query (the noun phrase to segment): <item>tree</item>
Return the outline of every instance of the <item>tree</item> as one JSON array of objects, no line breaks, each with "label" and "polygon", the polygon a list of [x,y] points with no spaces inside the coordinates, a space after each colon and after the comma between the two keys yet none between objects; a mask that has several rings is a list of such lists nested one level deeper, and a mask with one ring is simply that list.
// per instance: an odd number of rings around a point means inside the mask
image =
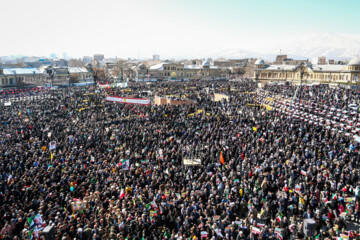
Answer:
[{"label": "tree", "polygon": [[70,81],[68,82],[73,83],[78,83],[79,82],[79,78],[78,74],[76,74],[72,73],[71,75],[70,73]]},{"label": "tree", "polygon": [[84,62],[80,59],[70,59],[68,62],[68,66],[71,67],[83,67],[85,66]]},{"label": "tree", "polygon": [[253,64],[247,64],[244,68],[244,73],[243,71],[244,77],[248,78],[252,78],[254,77],[254,73],[255,65]]},{"label": "tree", "polygon": [[112,76],[117,77],[118,77],[120,73],[123,75],[125,70],[126,68],[127,70],[126,61],[122,60],[118,60],[114,65],[115,66],[111,69],[110,70]]}]

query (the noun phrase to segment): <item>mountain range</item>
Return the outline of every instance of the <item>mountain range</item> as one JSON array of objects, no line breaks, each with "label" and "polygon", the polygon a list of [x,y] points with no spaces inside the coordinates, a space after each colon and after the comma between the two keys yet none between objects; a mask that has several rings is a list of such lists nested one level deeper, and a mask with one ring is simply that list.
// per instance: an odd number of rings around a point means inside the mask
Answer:
[{"label": "mountain range", "polygon": [[232,48],[230,49],[226,48],[213,50],[201,51],[191,55],[195,57],[201,57],[199,56],[217,58],[221,57],[229,59],[236,58],[245,58],[249,57],[258,58],[260,57],[266,60],[273,61],[275,60],[276,55],[283,54],[287,54],[289,58],[300,59],[310,59],[316,57],[324,56],[328,59],[343,60],[348,60],[356,56],[360,55],[360,35],[348,34],[326,33],[306,33],[301,35],[267,43],[261,44],[266,47],[257,48],[256,50],[246,50],[243,48]]}]

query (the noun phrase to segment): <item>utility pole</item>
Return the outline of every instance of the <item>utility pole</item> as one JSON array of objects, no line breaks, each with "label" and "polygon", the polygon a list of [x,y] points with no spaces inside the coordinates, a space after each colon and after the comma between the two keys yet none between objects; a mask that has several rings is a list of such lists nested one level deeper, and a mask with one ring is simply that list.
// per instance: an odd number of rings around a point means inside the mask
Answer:
[{"label": "utility pole", "polygon": [[50,77],[51,85],[51,89],[49,90],[52,90],[54,78],[54,70],[53,66],[50,66],[46,68],[46,72]]},{"label": "utility pole", "polygon": [[301,94],[298,92],[302,91],[299,89],[301,89],[303,77],[305,68],[303,64],[303,62],[300,66],[300,83],[297,88],[295,94],[293,98],[294,102],[297,98],[299,94],[299,101],[300,103]]}]

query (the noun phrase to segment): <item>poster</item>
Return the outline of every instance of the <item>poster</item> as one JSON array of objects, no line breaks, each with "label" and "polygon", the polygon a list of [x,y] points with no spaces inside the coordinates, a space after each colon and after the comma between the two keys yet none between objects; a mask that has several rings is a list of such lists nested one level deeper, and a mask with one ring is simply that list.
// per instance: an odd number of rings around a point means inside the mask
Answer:
[{"label": "poster", "polygon": [[197,166],[201,165],[201,159],[185,159],[184,157],[183,162],[183,164],[186,166]]},{"label": "poster", "polygon": [[56,149],[56,141],[51,141],[49,144],[49,151],[53,151],[51,150]]},{"label": "poster", "polygon": [[129,170],[129,166],[130,168],[129,164],[130,166],[129,161],[129,160],[122,159],[124,160],[122,160],[122,164],[121,167],[122,165],[122,170]]}]

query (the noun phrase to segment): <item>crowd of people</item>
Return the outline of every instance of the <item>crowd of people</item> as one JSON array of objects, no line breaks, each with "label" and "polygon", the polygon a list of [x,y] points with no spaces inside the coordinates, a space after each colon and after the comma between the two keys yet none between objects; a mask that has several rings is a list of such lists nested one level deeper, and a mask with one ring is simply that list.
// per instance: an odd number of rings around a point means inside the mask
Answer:
[{"label": "crowd of people", "polygon": [[[46,91],[47,98],[26,98],[9,106],[0,105],[0,150],[0,234],[2,239],[44,239],[48,236],[44,226],[52,229],[53,239],[78,239],[82,240],[113,239],[143,240],[150,239],[224,239],[228,240],[287,239],[305,239],[309,237],[324,239],[342,238],[359,239],[358,225],[360,217],[359,143],[349,136],[333,132],[323,126],[310,124],[275,109],[268,111],[257,104],[256,84],[250,81],[228,82],[224,81],[208,82],[199,81],[186,83],[133,83],[126,89],[115,88],[94,90],[94,86]],[[341,89],[333,90],[327,88],[310,91],[304,87],[300,98],[343,108],[350,102],[360,102],[358,91]],[[135,105],[102,101],[107,95],[150,98],[155,95],[179,95],[196,101],[191,105]],[[290,97],[295,94],[296,88],[289,86],[266,86],[265,91]],[[214,93],[222,93],[228,96],[227,100],[214,101]],[[183,159],[200,159],[200,164],[186,165]],[[304,224],[315,222],[313,229],[305,230]],[[36,225],[34,219],[40,219]]]}]

